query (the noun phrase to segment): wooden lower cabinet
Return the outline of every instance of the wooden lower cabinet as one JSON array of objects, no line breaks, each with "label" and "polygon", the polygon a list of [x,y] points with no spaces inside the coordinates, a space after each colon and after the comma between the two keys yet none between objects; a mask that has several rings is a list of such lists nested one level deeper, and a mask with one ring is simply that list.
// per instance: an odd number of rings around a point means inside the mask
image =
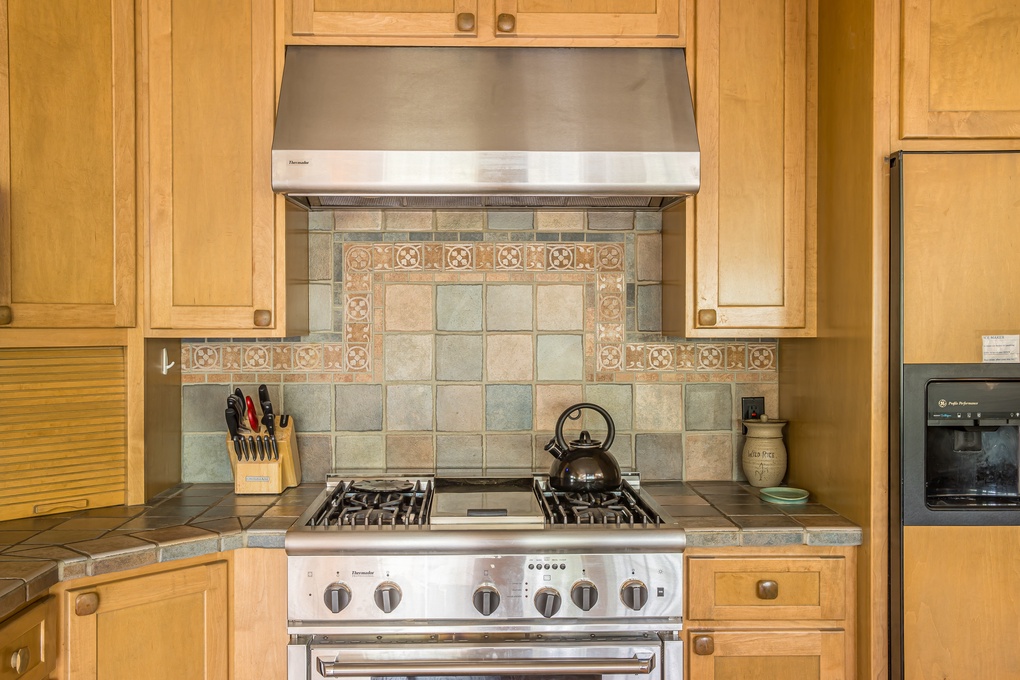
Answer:
[{"label": "wooden lower cabinet", "polygon": [[833,680],[846,678],[844,659],[845,635],[844,631],[798,630],[724,630],[690,630],[689,635],[689,680]]},{"label": "wooden lower cabinet", "polygon": [[685,556],[685,631],[688,680],[843,680],[855,677],[854,643],[855,551],[854,547],[819,547],[791,546],[779,548],[688,549]]},{"label": "wooden lower cabinet", "polygon": [[65,590],[61,596],[63,671],[65,680],[177,680],[181,679],[226,680],[229,676],[229,602],[228,561],[221,559],[204,564],[174,568],[173,564],[161,565],[164,570],[138,575],[122,574]]},{"label": "wooden lower cabinet", "polygon": [[0,680],[41,680],[48,678],[55,665],[55,652],[56,648],[54,600],[50,597],[33,605],[0,623]]}]

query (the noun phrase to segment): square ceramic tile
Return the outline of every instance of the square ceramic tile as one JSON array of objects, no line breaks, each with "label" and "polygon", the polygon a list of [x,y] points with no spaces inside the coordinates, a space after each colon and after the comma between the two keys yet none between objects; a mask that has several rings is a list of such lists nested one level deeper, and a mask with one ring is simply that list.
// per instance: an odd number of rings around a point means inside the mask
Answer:
[{"label": "square ceramic tile", "polygon": [[354,210],[343,210],[341,211],[335,211],[335,229],[338,231],[377,231],[381,230],[382,222],[382,212],[377,210],[358,211]]},{"label": "square ceramic tile", "polygon": [[732,413],[733,409],[732,390],[730,383],[722,384],[703,383],[685,385],[685,429],[689,431],[700,430],[730,430],[733,426]]},{"label": "square ceramic tile", "polygon": [[436,462],[434,444],[432,435],[387,435],[386,440],[386,449],[387,471],[434,471]]},{"label": "square ceramic tile", "polygon": [[642,478],[655,479],[682,479],[684,470],[684,458],[683,435],[679,433],[652,434],[638,433],[635,437],[635,453],[636,467],[642,474]]},{"label": "square ceramic tile", "polygon": [[436,425],[438,431],[479,431],[483,429],[483,393],[481,385],[441,385],[436,388],[437,392],[436,401]]},{"label": "square ceramic tile", "polygon": [[332,330],[333,316],[333,289],[331,284],[314,284],[309,284],[309,332],[328,332]]},{"label": "square ceramic tile", "polygon": [[382,385],[376,384],[335,385],[335,422],[337,431],[376,431],[382,429],[383,398]]},{"label": "square ceramic tile", "polygon": [[433,224],[433,211],[412,211],[395,210],[384,212],[384,228],[388,231],[399,231],[414,232],[431,231]]},{"label": "square ceramic tile", "polygon": [[526,231],[534,229],[534,213],[531,211],[492,211],[487,213],[487,228],[491,230],[512,231]]},{"label": "square ceramic tile", "polygon": [[440,381],[480,381],[483,376],[483,335],[438,335],[436,339],[436,379]]},{"label": "square ceramic tile", "polygon": [[479,230],[483,229],[484,223],[485,213],[478,211],[436,211],[435,216],[436,224],[436,228],[441,231],[466,231]]},{"label": "square ceramic tile", "polygon": [[333,453],[332,436],[328,434],[297,434],[297,441],[301,464],[302,482],[313,483],[322,483],[327,473],[332,471]]},{"label": "square ceramic tile", "polygon": [[487,334],[486,339],[486,377],[488,382],[522,382],[534,380],[534,357],[533,337],[529,335],[515,335]]},{"label": "square ceramic tile", "polygon": [[483,448],[481,435],[437,435],[436,440],[436,465],[438,470],[449,469],[456,469],[460,470],[471,469],[481,470],[483,466]]},{"label": "square ceramic tile", "polygon": [[384,338],[384,372],[387,380],[430,380],[432,376],[433,352],[433,335],[389,334]]},{"label": "square ceramic tile", "polygon": [[386,466],[385,439],[384,435],[341,434],[336,437],[333,454],[333,470],[340,472],[347,471],[370,470],[384,470]]},{"label": "square ceramic tile", "polygon": [[642,234],[636,237],[636,273],[638,281],[649,281],[660,282],[662,278],[662,242],[660,233],[653,234]]},{"label": "square ceramic tile", "polygon": [[732,435],[728,434],[688,433],[685,440],[685,469],[684,480],[728,480],[732,478],[733,458]]},{"label": "square ceramic tile", "polygon": [[233,477],[228,457],[225,434],[186,434],[182,435],[181,466],[181,481],[194,483],[211,482],[218,482],[229,483],[233,481]]},{"label": "square ceramic tile", "polygon": [[533,438],[531,434],[486,434],[485,439],[485,462],[487,468],[498,468],[531,470],[533,458]]},{"label": "square ceramic tile", "polygon": [[433,331],[433,318],[432,285],[402,285],[390,284],[385,287],[385,328],[389,331]]},{"label": "square ceramic tile", "polygon": [[637,329],[641,332],[659,333],[662,329],[662,289],[660,285],[639,285],[637,289]]},{"label": "square ceramic tile", "polygon": [[635,411],[634,428],[638,431],[680,431],[682,427],[682,386],[671,384],[638,384],[634,386],[635,394]]},{"label": "square ceramic tile", "polygon": [[[535,387],[535,430],[542,432],[552,432],[561,413],[569,407],[582,401],[582,385],[558,385],[540,384]],[[569,426],[565,431],[580,432],[580,424]]]},{"label": "square ceramic tile", "polygon": [[310,233],[309,237],[308,254],[309,252],[308,265],[309,270],[308,275],[310,281],[331,281],[333,272],[332,259],[332,249],[333,239],[331,234],[325,233]]},{"label": "square ceramic tile", "polygon": [[634,226],[635,212],[600,211],[588,212],[588,228],[591,230],[604,230],[621,231],[632,230]]},{"label": "square ceramic tile", "polygon": [[537,339],[537,380],[582,380],[584,376],[582,335],[540,335]]},{"label": "square ceramic tile", "polygon": [[[629,384],[589,384],[584,387],[585,401],[596,404],[606,409],[609,413],[617,430],[626,432],[633,428],[633,386]],[[604,427],[601,415],[591,410],[584,410],[584,426],[590,428],[596,426]]]},{"label": "square ceramic tile", "polygon": [[583,230],[585,221],[585,212],[536,211],[535,216],[535,222],[538,230],[547,231],[578,231]]},{"label": "square ceramic tile", "polygon": [[482,331],[482,285],[453,285],[440,285],[436,287],[436,328],[441,331]]},{"label": "square ceramic tile", "polygon": [[485,429],[491,431],[525,431],[531,429],[533,421],[533,398],[531,385],[485,385]]},{"label": "square ceramic tile", "polygon": [[533,304],[534,288],[529,285],[488,285],[486,289],[486,330],[493,331],[534,330],[533,312]]},{"label": "square ceramic tile", "polygon": [[224,411],[226,407],[226,396],[232,392],[229,385],[199,384],[201,385],[182,385],[182,432],[225,432]]},{"label": "square ceramic tile", "polygon": [[639,231],[652,231],[661,232],[662,228],[662,212],[653,212],[641,211],[635,213],[635,229]]},{"label": "square ceramic tile", "polygon": [[543,285],[537,286],[536,295],[537,326],[538,330],[582,330],[584,326],[584,285]]},{"label": "square ceramic tile", "polygon": [[433,427],[433,400],[432,387],[428,385],[412,385],[397,384],[386,386],[386,424],[388,430],[400,430],[431,431]]},{"label": "square ceramic tile", "polygon": [[333,391],[331,385],[325,384],[288,384],[283,386],[283,403],[277,407],[278,412],[291,414],[296,424],[300,424],[300,432],[325,432],[331,430],[331,418],[333,411]]}]

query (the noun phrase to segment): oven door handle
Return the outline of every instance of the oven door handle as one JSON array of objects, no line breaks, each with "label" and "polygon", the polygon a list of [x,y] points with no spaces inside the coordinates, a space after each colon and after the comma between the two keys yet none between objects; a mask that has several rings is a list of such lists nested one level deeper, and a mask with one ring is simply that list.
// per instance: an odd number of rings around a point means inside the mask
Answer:
[{"label": "oven door handle", "polygon": [[317,659],[319,674],[324,678],[393,676],[402,677],[458,676],[500,676],[505,675],[528,676],[563,675],[649,675],[655,667],[655,657],[643,659],[636,656],[628,659],[548,659],[436,661],[431,660],[366,663],[350,663],[328,662],[321,658]]}]

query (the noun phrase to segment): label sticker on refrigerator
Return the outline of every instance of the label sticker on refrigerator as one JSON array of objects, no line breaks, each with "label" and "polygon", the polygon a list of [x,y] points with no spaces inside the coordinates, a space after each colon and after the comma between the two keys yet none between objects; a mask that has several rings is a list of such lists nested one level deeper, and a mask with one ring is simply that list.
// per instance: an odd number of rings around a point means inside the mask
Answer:
[{"label": "label sticker on refrigerator", "polygon": [[1020,363],[1020,335],[984,335],[982,339],[982,359],[984,363]]}]

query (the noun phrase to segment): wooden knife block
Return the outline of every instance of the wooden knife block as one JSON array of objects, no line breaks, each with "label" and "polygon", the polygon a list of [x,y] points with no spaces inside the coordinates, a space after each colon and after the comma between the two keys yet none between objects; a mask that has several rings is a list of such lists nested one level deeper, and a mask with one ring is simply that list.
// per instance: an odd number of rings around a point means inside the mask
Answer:
[{"label": "wooden knife block", "polygon": [[[226,437],[226,447],[234,478],[236,494],[278,494],[287,488],[297,486],[301,480],[300,460],[294,426],[296,421],[291,417],[286,428],[276,424],[275,432],[279,454],[279,460],[251,461],[237,460],[232,441],[228,433]],[[257,435],[267,435],[266,431],[263,427]]]}]

